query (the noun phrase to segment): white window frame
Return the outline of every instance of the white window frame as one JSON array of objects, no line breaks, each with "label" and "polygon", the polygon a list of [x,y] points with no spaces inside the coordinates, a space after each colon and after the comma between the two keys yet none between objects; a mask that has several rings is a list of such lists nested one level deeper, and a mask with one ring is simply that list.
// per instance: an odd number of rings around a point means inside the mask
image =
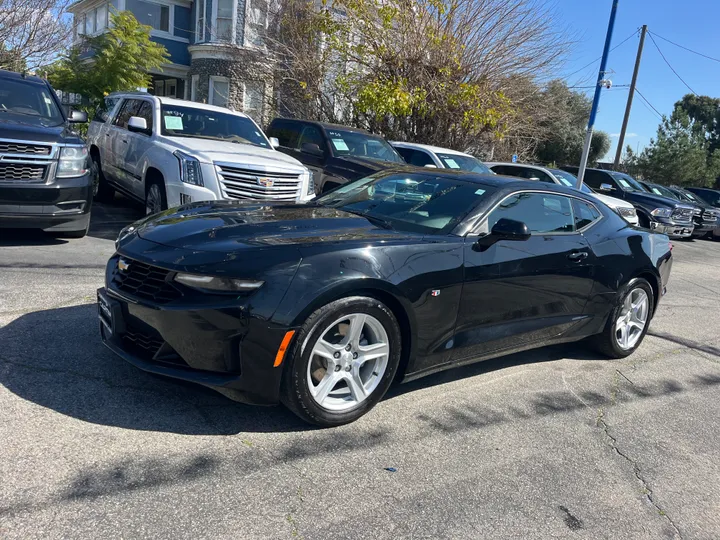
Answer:
[{"label": "white window frame", "polygon": [[[243,42],[244,46],[257,49],[266,49],[266,44],[264,38],[262,44],[259,48],[257,45],[248,42],[248,34],[247,29],[249,22],[249,13],[251,9],[252,4],[252,0],[246,0],[245,7],[245,27],[243,33]],[[265,16],[264,35],[260,36],[262,38],[266,37],[269,23],[269,0],[257,0],[265,2]]]},{"label": "white window frame", "polygon": [[[205,34],[207,23],[206,18],[206,14],[207,0],[196,0],[195,25],[195,38],[194,42],[199,43],[205,41]],[[202,19],[203,23],[201,27],[200,22],[200,15],[201,11],[203,15]],[[202,10],[199,8],[202,3]]]},{"label": "white window frame", "polygon": [[200,75],[196,74],[191,76],[190,91],[190,100],[194,102],[197,100],[197,96],[199,88],[199,76]]},{"label": "white window frame", "polygon": [[249,116],[251,116],[251,109],[246,108],[246,99],[248,94],[247,90],[248,86],[255,84],[260,86],[261,90],[260,94],[261,100],[259,109],[257,109],[258,117],[258,123],[263,117],[265,105],[265,94],[266,86],[264,81],[252,81],[247,83],[243,83],[243,112]]},{"label": "white window frame", "polygon": [[169,1],[155,0],[138,0],[146,3],[153,4],[168,8],[168,31],[152,28],[151,32],[151,36],[162,37],[180,41],[188,42],[188,40],[175,36],[173,32],[175,27],[174,14],[175,10],[174,8],[175,4]]},{"label": "white window frame", "polygon": [[[210,76],[209,83],[208,104],[213,105],[229,108],[230,94],[230,79],[226,77],[218,76]],[[225,105],[218,105],[213,102],[215,92],[214,85],[215,82],[226,82],[228,85],[228,94],[227,99]]]},{"label": "white window frame", "polygon": [[[211,17],[212,25],[210,29],[211,34],[211,38],[213,41],[218,40],[217,29],[218,6],[219,0],[212,0],[212,13]],[[236,43],[237,29],[237,20],[238,0],[232,0],[232,6],[231,30],[230,43]]]}]

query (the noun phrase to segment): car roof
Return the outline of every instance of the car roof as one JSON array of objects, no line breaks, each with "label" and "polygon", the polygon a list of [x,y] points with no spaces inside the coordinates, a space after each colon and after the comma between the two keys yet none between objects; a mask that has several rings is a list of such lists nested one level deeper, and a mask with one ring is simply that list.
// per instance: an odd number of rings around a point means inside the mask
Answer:
[{"label": "car roof", "polygon": [[506,166],[510,166],[523,167],[541,171],[546,172],[550,172],[554,169],[539,165],[527,164],[523,163],[501,162],[485,162],[486,166],[491,167],[499,165]]},{"label": "car roof", "polygon": [[43,86],[47,86],[47,82],[43,79],[34,75],[25,74],[6,70],[0,69],[0,78],[7,79],[19,80],[41,85]]},{"label": "car roof", "polygon": [[470,157],[475,157],[469,154],[451,149],[435,146],[417,143],[406,142],[400,141],[390,141],[391,145],[402,148],[416,149],[427,150],[436,153],[440,153]]},{"label": "car roof", "polygon": [[139,91],[132,91],[128,92],[114,92],[105,97],[131,98],[132,97],[148,97],[156,99],[163,104],[173,105],[225,113],[247,118],[248,116],[240,111],[236,111],[221,107],[198,102],[174,98],[153,95],[147,92]]},{"label": "car roof", "polygon": [[324,129],[335,129],[355,132],[382,137],[379,135],[372,134],[365,129],[342,125],[317,121],[292,118],[287,118],[277,117],[272,120],[271,124],[276,121],[296,122],[297,123],[310,124],[322,127]]}]

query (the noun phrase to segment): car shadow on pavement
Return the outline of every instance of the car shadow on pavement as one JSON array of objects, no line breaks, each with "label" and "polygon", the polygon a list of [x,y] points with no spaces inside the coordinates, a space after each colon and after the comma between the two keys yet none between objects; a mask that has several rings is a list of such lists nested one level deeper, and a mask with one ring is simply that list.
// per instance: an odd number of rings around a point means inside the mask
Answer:
[{"label": "car shadow on pavement", "polygon": [[129,199],[117,194],[111,203],[93,203],[90,228],[88,236],[115,241],[120,231],[127,225],[144,217],[143,208]]},{"label": "car shadow on pavement", "polygon": [[0,230],[0,247],[27,246],[43,246],[67,244],[68,240],[56,237],[40,230],[4,228]]},{"label": "car shadow on pavement", "polygon": [[234,402],[207,388],[146,373],[121,360],[108,350],[100,340],[95,304],[88,304],[27,313],[0,328],[0,384],[20,397],[68,416],[92,423],[131,429],[199,435],[228,435],[243,432],[263,432],[294,431],[312,429],[282,407],[253,407]]}]

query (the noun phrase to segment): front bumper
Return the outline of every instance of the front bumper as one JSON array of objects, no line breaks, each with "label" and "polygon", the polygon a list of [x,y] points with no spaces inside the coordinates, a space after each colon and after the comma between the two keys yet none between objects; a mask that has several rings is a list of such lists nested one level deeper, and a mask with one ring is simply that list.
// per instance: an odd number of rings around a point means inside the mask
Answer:
[{"label": "front bumper", "polygon": [[41,229],[60,232],[80,230],[85,228],[89,222],[92,198],[92,185],[90,173],[80,177],[60,180],[47,184],[0,184],[0,227],[26,228]]},{"label": "front bumper", "polygon": [[692,236],[694,229],[694,225],[691,223],[679,223],[668,220],[663,222],[659,221],[654,221],[650,223],[650,229],[654,232],[664,234],[673,239],[684,238],[688,238]]},{"label": "front bumper", "polygon": [[236,300],[225,300],[217,305],[185,306],[174,302],[172,307],[159,306],[129,298],[116,290],[103,288],[97,290],[101,338],[108,348],[123,359],[144,371],[195,383],[211,388],[236,401],[259,405],[278,404],[282,367],[273,367],[275,357],[287,329],[273,328],[268,323],[248,316],[249,305],[238,304]]},{"label": "front bumper", "polygon": [[693,236],[699,236],[697,237],[703,236],[708,233],[718,228],[718,221],[704,221],[696,224],[693,232]]}]

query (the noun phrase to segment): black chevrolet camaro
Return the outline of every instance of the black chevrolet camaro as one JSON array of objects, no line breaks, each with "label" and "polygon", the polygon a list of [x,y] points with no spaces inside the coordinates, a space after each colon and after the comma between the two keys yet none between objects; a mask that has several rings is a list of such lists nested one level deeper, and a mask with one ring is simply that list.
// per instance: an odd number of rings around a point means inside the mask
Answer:
[{"label": "black chevrolet camaro", "polygon": [[587,338],[601,353],[616,358],[628,356],[640,345],[669,278],[672,260],[668,237],[634,228],[592,196],[560,186],[495,176],[410,168],[381,172],[342,187],[306,205],[265,202],[208,202],[191,204],[156,214],[122,230],[106,270],[106,287],[98,291],[101,338],[112,351],[143,370],[209,386],[238,401],[257,404],[283,403],[305,420],[327,427],[350,422],[367,412],[382,398],[394,380],[407,381],[447,368],[541,346]]}]

